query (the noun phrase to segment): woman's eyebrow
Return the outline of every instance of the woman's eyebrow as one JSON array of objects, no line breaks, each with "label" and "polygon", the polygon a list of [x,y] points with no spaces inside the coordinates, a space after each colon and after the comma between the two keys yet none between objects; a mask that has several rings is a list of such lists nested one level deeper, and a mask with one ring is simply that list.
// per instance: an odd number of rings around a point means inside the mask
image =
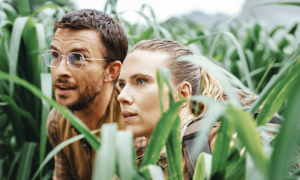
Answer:
[{"label": "woman's eyebrow", "polygon": [[125,82],[125,80],[118,78],[118,82]]},{"label": "woman's eyebrow", "polygon": [[137,73],[132,75],[131,74],[130,79],[136,79],[138,77],[144,77],[149,79],[153,79],[154,78],[150,75],[142,73]]}]

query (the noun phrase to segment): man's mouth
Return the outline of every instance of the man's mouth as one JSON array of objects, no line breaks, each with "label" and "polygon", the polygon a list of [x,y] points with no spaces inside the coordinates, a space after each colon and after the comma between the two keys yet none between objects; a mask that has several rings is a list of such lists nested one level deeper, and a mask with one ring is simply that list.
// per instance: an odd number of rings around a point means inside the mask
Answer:
[{"label": "man's mouth", "polygon": [[69,93],[73,92],[77,87],[78,86],[68,85],[61,84],[57,84],[55,85],[56,89],[55,92],[60,95],[67,95]]},{"label": "man's mouth", "polygon": [[76,89],[76,87],[64,86],[57,86],[59,89],[64,90]]}]

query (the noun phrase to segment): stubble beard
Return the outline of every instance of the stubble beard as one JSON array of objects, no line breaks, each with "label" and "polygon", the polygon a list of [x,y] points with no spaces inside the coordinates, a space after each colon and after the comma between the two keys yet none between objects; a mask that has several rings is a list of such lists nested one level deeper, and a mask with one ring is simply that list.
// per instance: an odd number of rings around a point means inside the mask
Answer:
[{"label": "stubble beard", "polygon": [[[62,102],[58,104],[60,104],[68,108],[72,111],[79,111],[83,110],[88,109],[97,101],[98,97],[102,90],[103,82],[102,80],[100,84],[93,83],[93,86],[89,85],[89,84],[85,87],[83,91],[80,90],[81,87],[78,87],[78,89],[76,89],[78,94],[78,98],[74,102],[66,104]],[[60,96],[59,94],[59,98],[61,99],[65,99],[70,98],[62,95]]]}]

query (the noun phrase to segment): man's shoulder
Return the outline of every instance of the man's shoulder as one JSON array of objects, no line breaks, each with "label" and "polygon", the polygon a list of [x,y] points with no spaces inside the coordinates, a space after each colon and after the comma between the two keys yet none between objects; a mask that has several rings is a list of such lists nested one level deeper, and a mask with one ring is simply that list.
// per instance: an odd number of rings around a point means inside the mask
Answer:
[{"label": "man's shoulder", "polygon": [[63,117],[63,115],[56,109],[54,108],[53,107],[48,115],[47,121],[46,125],[47,123],[47,129],[48,133],[50,131],[56,131],[58,130],[58,126],[60,126],[57,124],[62,123],[60,122],[66,119],[61,117]]}]

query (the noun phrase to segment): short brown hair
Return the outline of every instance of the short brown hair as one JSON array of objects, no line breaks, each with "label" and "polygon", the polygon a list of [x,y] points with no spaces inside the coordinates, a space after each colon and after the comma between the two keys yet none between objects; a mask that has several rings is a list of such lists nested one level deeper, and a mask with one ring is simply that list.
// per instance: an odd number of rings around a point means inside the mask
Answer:
[{"label": "short brown hair", "polygon": [[97,31],[100,37],[100,41],[103,45],[104,59],[108,59],[107,64],[116,60],[123,62],[126,56],[128,47],[128,43],[126,35],[121,25],[113,18],[103,12],[95,10],[89,9],[83,9],[81,10],[73,11],[68,13],[64,15],[61,21],[55,22],[54,26],[54,33],[59,28],[82,29],[92,29]]}]

